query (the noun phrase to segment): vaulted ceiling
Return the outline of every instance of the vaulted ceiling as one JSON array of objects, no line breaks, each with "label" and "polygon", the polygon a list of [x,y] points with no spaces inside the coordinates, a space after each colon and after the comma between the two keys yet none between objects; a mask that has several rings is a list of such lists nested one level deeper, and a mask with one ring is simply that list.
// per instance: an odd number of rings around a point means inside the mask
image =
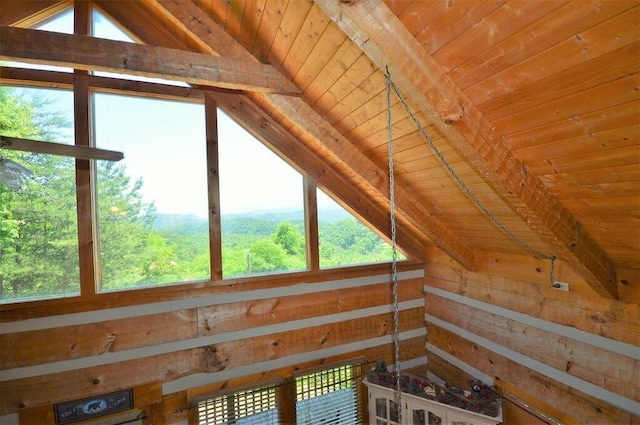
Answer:
[{"label": "vaulted ceiling", "polygon": [[[436,245],[469,270],[475,267],[474,253],[484,251],[554,258],[576,271],[600,296],[615,297],[621,269],[640,274],[640,110],[638,73],[640,66],[640,1],[601,1],[387,0],[141,0],[128,2],[101,0],[94,3],[146,44],[173,50],[150,49],[139,54],[149,56],[150,69],[126,62],[139,52],[124,52],[122,43],[90,45],[76,39],[77,45],[125,55],[124,65],[145,73],[234,90],[216,92],[216,100],[313,177],[320,184],[384,232],[388,232],[389,210],[388,128],[391,122],[396,206],[400,242],[411,254],[420,256],[424,246]],[[4,0],[0,8],[0,25],[24,26],[59,6],[62,2]],[[81,68],[118,70],[115,62],[93,63],[91,55],[66,57],[54,48],[48,60]],[[392,92],[389,119],[385,75],[387,71],[407,106]],[[198,63],[206,55],[197,79],[180,66]],[[21,35],[2,30],[3,43]],[[234,73],[235,84],[224,84],[224,72]],[[15,57],[17,49],[0,56]]]}]

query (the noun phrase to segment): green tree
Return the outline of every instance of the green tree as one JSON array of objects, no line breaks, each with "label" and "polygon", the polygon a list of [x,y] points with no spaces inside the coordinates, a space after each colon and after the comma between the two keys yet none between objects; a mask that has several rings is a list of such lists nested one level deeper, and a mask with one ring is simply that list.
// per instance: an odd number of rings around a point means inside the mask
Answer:
[{"label": "green tree", "polygon": [[[8,299],[77,293],[80,287],[79,280],[78,239],[76,204],[75,161],[71,158],[50,155],[9,152],[5,150],[1,154],[31,169],[35,176],[17,193],[0,184],[0,299]],[[172,249],[152,229],[154,206],[143,203],[140,192],[143,181],[131,182],[124,167],[111,163],[100,163],[98,167],[100,230],[100,252],[102,277],[107,289],[146,283],[155,279],[160,271],[175,279]],[[2,87],[0,91],[0,135],[54,141],[72,127],[63,114],[46,109],[47,101],[43,98],[23,96],[18,90]]]},{"label": "green tree", "polygon": [[141,192],[143,183],[140,178],[132,184],[124,166],[113,162],[100,162],[98,168],[98,200],[101,270],[101,289],[115,289],[144,284],[157,283],[163,279],[158,277],[164,272],[168,272],[173,256],[172,251],[168,249],[153,236],[152,225],[155,219],[155,206],[143,202]]},{"label": "green tree", "polygon": [[305,241],[303,236],[298,229],[289,222],[281,222],[278,226],[274,234],[274,241],[285,249],[288,255],[293,256],[304,254],[305,250]]},{"label": "green tree", "polygon": [[[8,298],[74,292],[78,290],[77,232],[70,231],[75,225],[75,186],[67,183],[73,180],[72,161],[65,158],[41,155],[4,151],[1,155],[29,168],[35,175],[18,194],[0,184],[0,298]],[[55,122],[58,126],[69,125],[64,116],[52,113],[48,119],[42,112],[44,102],[36,103],[20,96],[15,88],[0,87],[0,134],[15,137],[37,139],[53,132],[48,126]]]}]

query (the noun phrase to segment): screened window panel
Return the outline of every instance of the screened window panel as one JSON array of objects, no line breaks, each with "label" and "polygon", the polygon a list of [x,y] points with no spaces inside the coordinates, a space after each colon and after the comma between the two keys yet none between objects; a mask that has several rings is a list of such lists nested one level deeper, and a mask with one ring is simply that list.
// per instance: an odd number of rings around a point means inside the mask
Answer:
[{"label": "screened window panel", "polygon": [[198,405],[198,411],[199,425],[279,425],[279,418],[276,394],[276,386],[270,386],[261,388],[239,391],[234,393],[222,395],[209,399],[201,401]]},{"label": "screened window panel", "polygon": [[355,425],[360,423],[357,392],[356,367],[352,365],[345,365],[335,368],[304,375],[296,378],[296,410],[297,424],[316,424]]}]

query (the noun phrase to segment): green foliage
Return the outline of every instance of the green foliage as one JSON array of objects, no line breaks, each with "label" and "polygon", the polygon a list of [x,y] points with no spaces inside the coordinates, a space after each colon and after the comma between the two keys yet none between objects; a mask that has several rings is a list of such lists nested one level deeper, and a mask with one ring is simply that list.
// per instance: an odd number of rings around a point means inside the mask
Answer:
[{"label": "green foliage", "polygon": [[36,139],[40,135],[41,131],[36,128],[35,119],[35,108],[32,103],[15,95],[16,89],[8,87],[0,87],[0,134],[10,137],[27,138]]},{"label": "green foliage", "polygon": [[392,257],[391,247],[378,236],[355,218],[351,217],[332,222],[319,222],[320,260],[321,267],[329,267],[390,261]]},{"label": "green foliage", "polygon": [[278,225],[274,235],[274,242],[283,247],[287,254],[291,256],[295,256],[303,254],[305,250],[305,241],[298,229],[288,222],[283,222]]},{"label": "green foliage", "polygon": [[[0,184],[0,299],[65,294],[79,291],[78,243],[77,238],[75,187],[73,160],[54,156],[4,151],[1,155],[28,167],[35,175],[18,194]],[[0,87],[0,134],[14,137],[38,139],[55,133],[51,125],[69,124],[61,114],[51,113],[47,120],[41,112],[44,104],[43,100],[30,100],[20,97],[14,88]]]},{"label": "green foliage", "polygon": [[[70,158],[2,151],[4,155],[34,171],[34,176],[20,192],[13,192],[0,184],[0,301],[34,297],[43,297],[78,293],[80,289],[76,200],[75,161]],[[100,282],[102,291],[140,286],[206,279],[210,277],[208,224],[206,220],[190,217],[156,214],[154,205],[145,203],[142,197],[143,180],[132,181],[123,165],[109,162],[97,162],[98,238]],[[307,269],[306,246],[301,213],[271,213],[260,216],[231,216],[222,218],[223,276],[230,277]],[[353,218],[320,223],[320,265],[325,267],[386,261],[392,257],[390,247],[366,227]],[[12,89],[0,86],[0,134],[15,137],[52,140],[70,130],[70,124],[61,113],[47,112],[45,98],[24,98]]]}]

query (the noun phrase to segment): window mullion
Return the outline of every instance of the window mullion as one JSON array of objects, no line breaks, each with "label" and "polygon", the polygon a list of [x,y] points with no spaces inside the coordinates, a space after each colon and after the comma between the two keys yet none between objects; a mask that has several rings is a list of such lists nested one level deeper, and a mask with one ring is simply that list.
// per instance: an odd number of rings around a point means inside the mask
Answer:
[{"label": "window mullion", "polygon": [[219,141],[217,111],[217,103],[213,96],[206,91],[204,96],[206,132],[207,169],[208,189],[209,227],[210,262],[211,268],[211,280],[222,280],[223,276],[222,269],[222,249],[220,199],[219,162],[218,139]]},{"label": "window mullion", "polygon": [[[76,180],[78,231],[80,288],[81,296],[93,296],[96,291],[94,238],[95,234],[94,203],[93,190],[94,184],[91,171],[92,167],[91,161],[76,159]],[[75,146],[90,146],[90,111],[88,73],[82,70],[74,70],[74,106]],[[77,1],[74,5],[74,34],[89,35],[89,27],[90,5],[86,2]]]},{"label": "window mullion", "polygon": [[304,196],[305,218],[307,260],[309,271],[315,271],[319,270],[319,247],[318,224],[317,190],[316,179],[307,173],[304,178]]}]

